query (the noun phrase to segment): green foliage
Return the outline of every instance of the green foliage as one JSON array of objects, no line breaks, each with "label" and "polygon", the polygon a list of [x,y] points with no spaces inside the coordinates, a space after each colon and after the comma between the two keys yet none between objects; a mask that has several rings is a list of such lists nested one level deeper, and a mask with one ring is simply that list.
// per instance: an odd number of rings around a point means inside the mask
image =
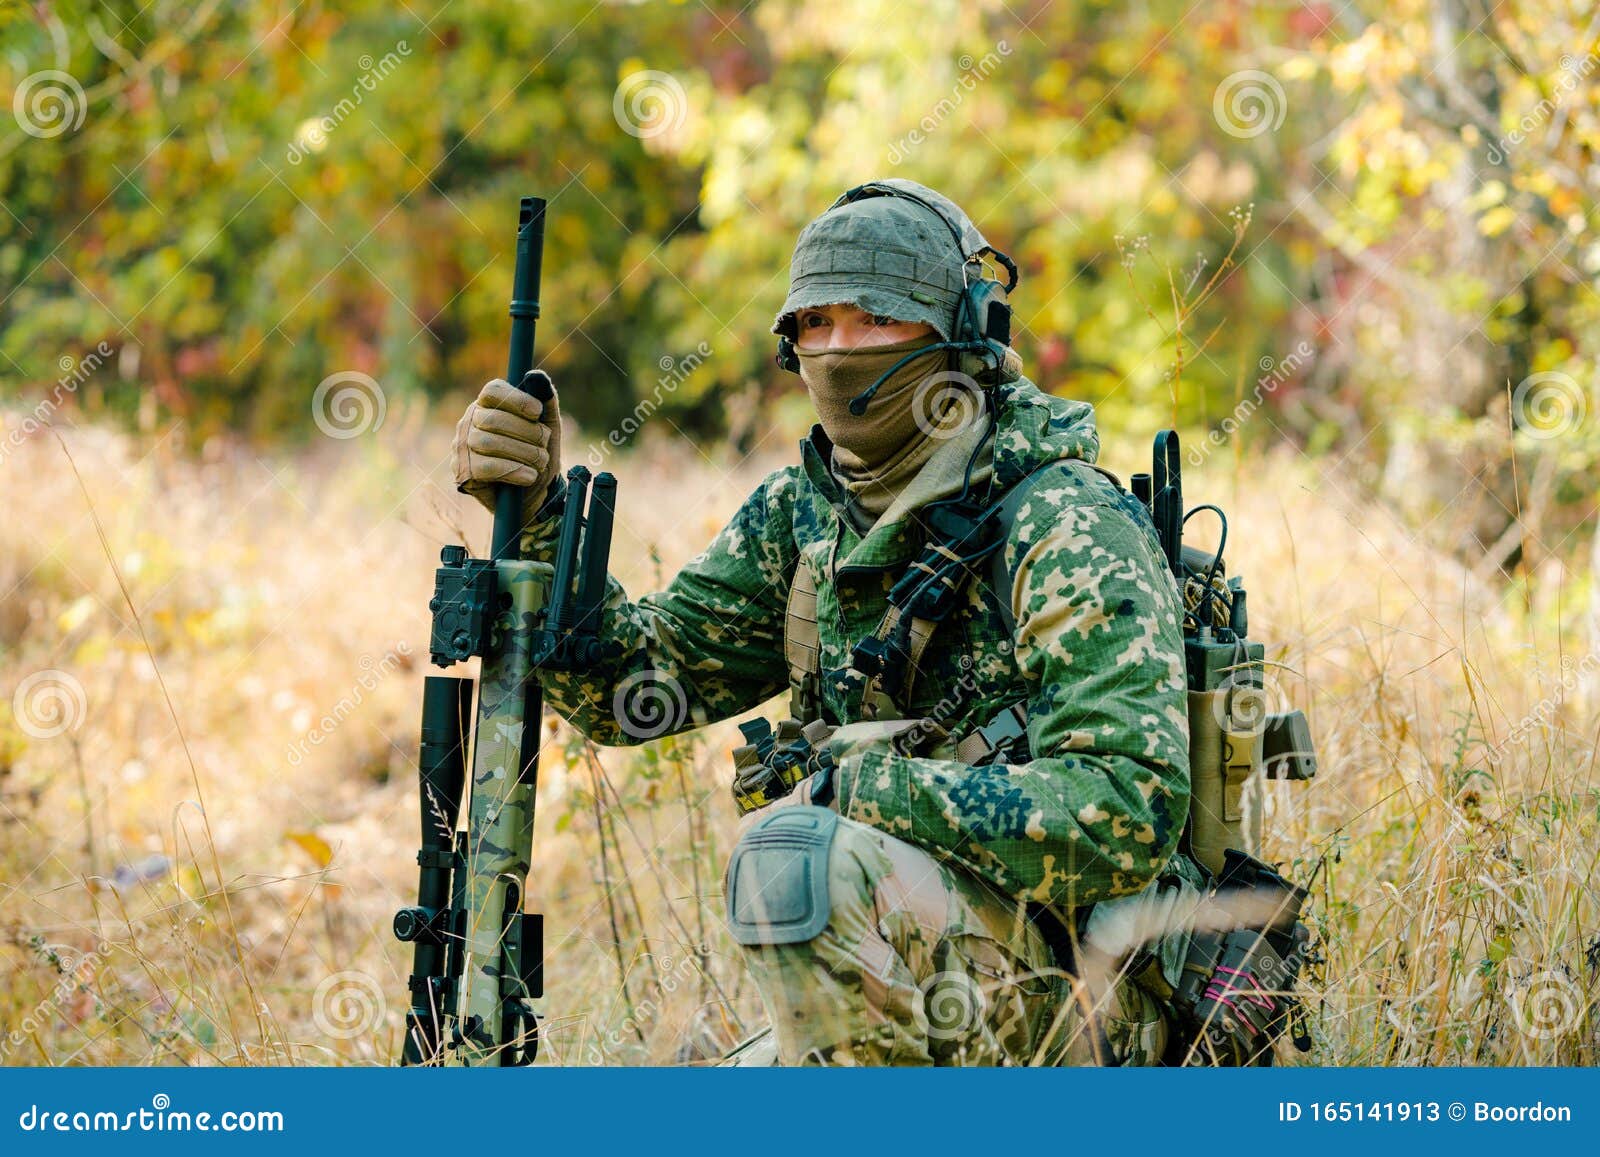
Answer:
[{"label": "green foliage", "polygon": [[[315,385],[339,370],[372,374],[388,396],[460,397],[503,367],[514,202],[532,191],[552,198],[540,352],[580,422],[613,429],[646,398],[688,435],[720,435],[736,395],[769,407],[796,384],[772,366],[770,334],[795,233],[846,186],[880,175],[908,176],[948,191],[1022,267],[1017,346],[1040,384],[1095,401],[1129,440],[1173,421],[1220,423],[1262,371],[1308,339],[1318,354],[1272,390],[1273,423],[1319,446],[1354,441],[1382,415],[1465,391],[1469,420],[1530,371],[1576,373],[1594,353],[1594,201],[1582,191],[1599,131],[1594,84],[1565,85],[1590,57],[1576,16],[1555,0],[1499,5],[1485,21],[1472,2],[1333,5],[1041,4],[795,0],[508,5],[482,0],[412,6],[353,0],[302,6],[114,2],[5,9],[3,73],[14,91],[48,68],[71,76],[83,122],[58,133],[0,135],[0,363],[9,390],[31,405],[60,379],[62,363],[105,341],[121,355],[72,391],[74,405],[152,424],[179,414],[197,438],[228,427],[262,435],[307,431]],[[663,373],[704,343],[712,354],[663,390]],[[1251,231],[1236,239],[1230,211],[1254,203]],[[1126,270],[1117,237],[1140,240],[1142,257]]]}]

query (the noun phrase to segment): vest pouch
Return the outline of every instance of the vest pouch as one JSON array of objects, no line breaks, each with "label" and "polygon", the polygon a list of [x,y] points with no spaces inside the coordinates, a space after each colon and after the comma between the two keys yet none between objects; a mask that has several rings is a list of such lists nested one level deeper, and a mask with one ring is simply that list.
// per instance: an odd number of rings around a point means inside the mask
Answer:
[{"label": "vest pouch", "polygon": [[1262,738],[1260,731],[1240,725],[1250,714],[1239,710],[1229,697],[1244,694],[1259,694],[1258,689],[1235,684],[1210,691],[1189,691],[1187,697],[1190,739],[1191,801],[1185,849],[1213,875],[1222,871],[1226,850],[1252,851],[1259,847],[1261,823],[1260,806],[1253,808],[1247,830],[1244,811],[1244,792],[1261,760]]}]

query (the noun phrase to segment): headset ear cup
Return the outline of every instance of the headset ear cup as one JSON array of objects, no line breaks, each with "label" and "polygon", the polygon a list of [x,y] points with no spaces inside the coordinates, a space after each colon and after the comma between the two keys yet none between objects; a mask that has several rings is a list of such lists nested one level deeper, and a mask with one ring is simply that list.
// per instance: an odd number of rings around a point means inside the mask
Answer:
[{"label": "headset ear cup", "polygon": [[1001,380],[999,373],[1004,364],[1003,360],[999,360],[999,350],[993,356],[974,352],[965,352],[959,355],[957,368],[960,373],[981,384],[994,384]]},{"label": "headset ear cup", "polygon": [[999,281],[985,278],[973,282],[965,291],[963,304],[958,321],[959,340],[987,343],[988,352],[965,352],[958,356],[958,370],[981,383],[993,384],[1014,380],[1018,375],[1014,367],[1008,367],[1008,363],[1016,361],[1016,355],[1010,351],[1010,309],[1005,288]]},{"label": "headset ear cup", "polygon": [[959,355],[957,368],[959,373],[979,383],[983,383],[987,375],[991,375],[993,371],[993,359],[984,356],[973,352],[964,352]]},{"label": "headset ear cup", "polygon": [[800,362],[796,352],[795,343],[789,338],[785,336],[779,336],[777,354],[775,360],[777,365],[782,369],[791,373],[800,374]]}]

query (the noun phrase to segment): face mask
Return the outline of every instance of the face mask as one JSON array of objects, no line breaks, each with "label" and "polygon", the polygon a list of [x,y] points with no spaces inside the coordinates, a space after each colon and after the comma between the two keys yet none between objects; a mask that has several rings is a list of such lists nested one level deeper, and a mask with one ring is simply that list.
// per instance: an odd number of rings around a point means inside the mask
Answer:
[{"label": "face mask", "polygon": [[925,335],[899,343],[834,350],[796,350],[800,361],[800,372],[822,425],[832,442],[872,466],[887,461],[914,439],[928,432],[942,415],[928,412],[945,392],[934,388],[928,398],[918,398],[918,385],[944,367],[947,351],[939,348],[906,361],[887,378],[868,402],[865,413],[858,417],[850,412],[849,403],[910,352],[938,343],[937,335]]}]

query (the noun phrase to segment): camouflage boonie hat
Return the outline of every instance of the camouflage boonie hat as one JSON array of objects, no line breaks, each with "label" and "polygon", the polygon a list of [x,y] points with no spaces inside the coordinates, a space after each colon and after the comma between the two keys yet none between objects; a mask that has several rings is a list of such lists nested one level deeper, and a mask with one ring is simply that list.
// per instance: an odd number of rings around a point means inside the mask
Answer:
[{"label": "camouflage boonie hat", "polygon": [[924,322],[934,327],[943,340],[950,340],[963,284],[964,257],[987,244],[956,205],[929,188],[900,178],[870,183],[902,191],[938,206],[951,217],[963,237],[959,248],[951,227],[935,210],[901,196],[871,196],[848,203],[842,198],[801,231],[791,260],[789,293],[772,327],[773,333],[796,337],[794,314],[800,309],[845,303],[901,321]]}]

